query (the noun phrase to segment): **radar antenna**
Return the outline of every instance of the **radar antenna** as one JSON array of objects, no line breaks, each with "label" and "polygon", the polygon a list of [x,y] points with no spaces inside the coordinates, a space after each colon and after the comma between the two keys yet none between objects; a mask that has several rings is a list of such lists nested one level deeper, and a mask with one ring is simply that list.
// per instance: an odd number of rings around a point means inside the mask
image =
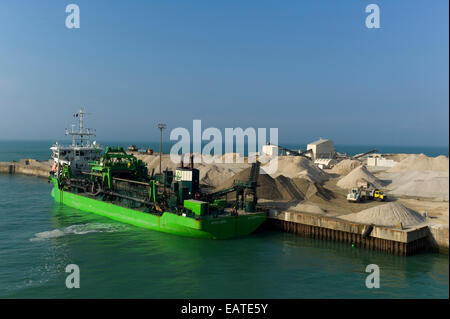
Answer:
[{"label": "radar antenna", "polygon": [[76,112],[73,116],[73,117],[78,119],[79,123],[79,129],[77,132],[75,129],[75,124],[73,124],[71,129],[70,131],[66,128],[65,134],[67,135],[71,135],[72,137],[72,146],[89,146],[90,144],[90,140],[91,136],[96,136],[95,131],[95,129],[86,128],[85,130],[84,125],[84,116],[91,113],[87,113],[84,109],[80,109],[77,114]]}]

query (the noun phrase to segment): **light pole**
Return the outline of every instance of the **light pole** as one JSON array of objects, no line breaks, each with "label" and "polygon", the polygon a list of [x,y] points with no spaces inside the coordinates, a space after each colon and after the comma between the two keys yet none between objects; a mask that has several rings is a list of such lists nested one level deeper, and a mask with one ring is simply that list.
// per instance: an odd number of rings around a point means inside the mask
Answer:
[{"label": "light pole", "polygon": [[163,129],[166,129],[167,127],[167,125],[162,123],[160,123],[156,126],[160,129],[160,152],[159,150],[160,156],[160,175],[162,172],[162,167],[161,169],[162,163],[162,133]]}]

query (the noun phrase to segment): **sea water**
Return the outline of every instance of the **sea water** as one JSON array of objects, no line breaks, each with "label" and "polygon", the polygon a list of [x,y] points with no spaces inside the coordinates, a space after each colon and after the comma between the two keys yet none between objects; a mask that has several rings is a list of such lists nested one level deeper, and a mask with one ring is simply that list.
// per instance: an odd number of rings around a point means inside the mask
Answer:
[{"label": "sea water", "polygon": [[[23,158],[31,158],[39,160],[46,160],[50,158],[51,152],[50,148],[56,141],[5,141],[0,140],[0,161],[17,161]],[[358,154],[364,153],[375,149],[382,153],[411,153],[418,154],[422,153],[428,156],[450,155],[448,146],[405,146],[373,145],[336,145],[335,147],[338,152],[347,154],[352,156]],[[150,148],[157,152],[159,151],[159,142],[143,142],[105,141],[99,140],[101,146],[122,146],[127,150],[128,146],[134,145],[141,149],[145,149]],[[306,150],[306,144],[290,144],[280,143],[280,145],[293,150]],[[170,153],[172,147],[176,141],[164,141],[162,147],[163,153]],[[247,155],[248,150],[245,145],[243,155]],[[64,144],[70,144],[70,141],[59,141]],[[223,144],[222,151],[223,153],[226,147]],[[205,141],[202,147],[208,143]],[[236,151],[236,144],[233,149]],[[194,149],[191,146],[190,150]]]},{"label": "sea water", "polygon": [[[449,298],[449,256],[430,253],[424,253],[407,257],[399,257],[352,247],[347,244],[308,239],[274,230],[261,231],[249,236],[230,240],[208,240],[182,237],[139,228],[55,203],[50,195],[51,187],[45,179],[27,176],[0,175],[0,298]],[[70,264],[77,264],[80,270],[80,288],[67,289],[65,267]],[[367,289],[365,283],[368,274],[365,270],[368,264],[377,264],[380,269],[380,288]]]}]

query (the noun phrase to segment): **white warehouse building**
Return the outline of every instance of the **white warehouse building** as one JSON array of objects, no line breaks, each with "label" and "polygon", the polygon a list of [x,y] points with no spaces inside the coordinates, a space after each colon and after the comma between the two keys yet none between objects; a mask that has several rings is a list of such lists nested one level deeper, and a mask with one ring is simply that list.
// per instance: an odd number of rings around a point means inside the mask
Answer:
[{"label": "white warehouse building", "polygon": [[389,167],[392,167],[396,165],[398,163],[393,160],[387,159],[383,157],[379,154],[375,154],[370,156],[367,158],[367,166]]},{"label": "white warehouse building", "polygon": [[278,146],[274,145],[266,144],[268,145],[263,145],[262,150],[262,154],[268,155],[271,156],[277,156],[279,155],[279,151]]},{"label": "white warehouse building", "polygon": [[324,139],[320,139],[316,141],[308,144],[307,146],[307,150],[312,150],[312,157],[315,161],[315,159],[324,158],[334,158],[336,153],[334,146],[334,144],[332,140]]}]

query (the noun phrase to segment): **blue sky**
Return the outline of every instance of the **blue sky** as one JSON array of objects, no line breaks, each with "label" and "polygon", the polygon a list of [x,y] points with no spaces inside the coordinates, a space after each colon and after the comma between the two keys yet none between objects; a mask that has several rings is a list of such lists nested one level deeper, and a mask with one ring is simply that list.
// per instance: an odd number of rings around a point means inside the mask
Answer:
[{"label": "blue sky", "polygon": [[[448,145],[449,121],[449,38],[448,1],[337,1],[245,1],[241,0],[193,1],[80,1],[43,1],[1,0],[0,5],[0,139],[60,139],[76,109],[84,105],[91,113],[88,124],[97,128],[99,139],[133,141],[158,140],[157,122],[166,122],[170,128],[179,127],[192,128],[192,119],[201,119],[204,127],[278,127],[280,141],[287,143],[304,143],[320,137],[333,139],[336,144]],[[70,3],[78,3],[81,13],[81,28],[69,30],[65,26],[65,6]],[[381,29],[365,28],[365,7],[370,3],[379,4],[381,11]]]}]

